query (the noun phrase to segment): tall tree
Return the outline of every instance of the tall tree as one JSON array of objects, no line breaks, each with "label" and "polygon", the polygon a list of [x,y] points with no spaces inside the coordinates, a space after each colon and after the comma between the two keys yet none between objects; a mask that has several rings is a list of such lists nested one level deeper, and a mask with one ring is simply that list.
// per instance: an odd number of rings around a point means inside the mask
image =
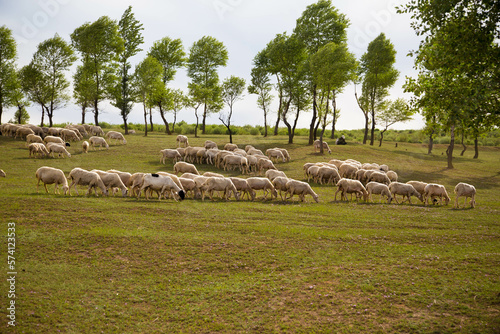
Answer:
[{"label": "tall tree", "polygon": [[356,71],[358,65],[354,55],[348,51],[346,43],[337,44],[332,42],[325,45],[315,54],[310,58],[311,69],[313,74],[314,82],[321,92],[320,95],[320,102],[318,103],[318,115],[321,120],[322,126],[322,130],[320,134],[320,153],[323,154],[323,136],[327,125],[330,112],[329,104],[331,98],[332,106],[332,136],[335,131],[335,123],[338,117],[336,99],[337,96],[349,82],[355,79]]},{"label": "tall tree", "polygon": [[19,77],[22,89],[27,96],[29,100],[34,102],[40,105],[41,109],[41,121],[40,126],[44,126],[44,115],[48,113],[49,107],[48,108],[51,96],[50,95],[50,90],[48,84],[48,79],[36,65],[31,61],[28,65],[24,66],[19,72]]},{"label": "tall tree", "polygon": [[172,131],[173,133],[175,130],[175,126],[178,112],[189,105],[189,98],[185,95],[181,89],[171,89],[167,88],[168,100],[169,102],[167,110],[171,110],[173,114]]},{"label": "tall tree", "polygon": [[148,121],[147,123],[148,108],[153,106],[155,99],[155,95],[159,95],[158,91],[166,90],[162,80],[162,66],[153,56],[148,56],[136,66],[134,74],[134,84],[137,100],[143,104],[145,128],[145,136],[147,136],[148,130]]},{"label": "tall tree", "polygon": [[267,117],[270,110],[270,107],[273,97],[271,93],[272,89],[272,86],[267,68],[268,66],[268,60],[265,53],[265,50],[261,50],[255,57],[253,61],[254,66],[251,71],[251,84],[248,88],[248,93],[257,95],[257,103],[259,107],[263,110],[264,116],[264,137],[267,137],[268,133]]},{"label": "tall tree", "polygon": [[8,108],[15,105],[14,93],[15,94],[14,88],[16,84],[16,75],[15,60],[17,56],[17,48],[15,40],[12,35],[12,31],[4,25],[0,27],[0,124],[4,108]]},{"label": "tall tree", "polygon": [[119,35],[117,23],[106,16],[102,16],[93,23],[86,23],[76,29],[71,35],[72,43],[75,49],[80,52],[85,69],[93,82],[92,86],[94,90],[92,93],[94,120],[95,125],[98,125],[99,108],[98,105],[102,100],[112,97],[112,92],[116,79],[114,75],[116,72],[117,62],[124,47],[124,41]]},{"label": "tall tree", "polygon": [[85,70],[84,65],[79,65],[76,70],[73,76],[73,97],[75,100],[77,105],[81,107],[82,113],[82,118],[81,123],[85,125],[85,116],[88,111],[87,109],[91,107],[93,102],[93,93],[95,90],[94,86],[94,82],[90,75],[90,71]]},{"label": "tall tree", "polygon": [[399,98],[393,101],[386,101],[380,111],[377,117],[378,122],[382,125],[382,129],[380,133],[379,147],[382,145],[383,137],[388,128],[393,125],[400,122],[405,122],[411,120],[414,113],[409,107],[405,99]]},{"label": "tall tree", "polygon": [[[382,32],[379,36],[369,43],[367,52],[361,58],[361,72],[363,75],[363,82],[362,91],[367,103],[367,106],[371,116],[371,128],[370,145],[374,145],[374,135],[376,123],[376,113],[378,108],[388,94],[388,89],[394,85],[400,73],[394,67],[396,52],[393,44],[385,36]],[[366,144],[366,133],[363,143]]]},{"label": "tall tree", "polygon": [[244,79],[234,76],[225,79],[222,84],[222,98],[229,108],[229,112],[226,114],[220,113],[219,120],[225,125],[228,130],[230,138],[230,143],[232,143],[232,139],[231,120],[233,112],[233,106],[237,101],[242,99],[246,84]]},{"label": "tall tree", "polygon": [[131,65],[129,59],[141,51],[140,45],[144,43],[144,39],[141,33],[143,26],[135,17],[132,11],[132,7],[130,5],[123,14],[118,24],[118,34],[123,41],[123,47],[118,54],[119,65],[117,80],[113,90],[112,103],[115,107],[119,108],[124,124],[125,134],[128,134],[128,126],[127,121],[133,105],[133,98],[130,85],[130,77],[129,70],[131,69]]},{"label": "tall tree", "polygon": [[195,86],[199,86],[200,89],[197,89],[198,98],[202,99],[204,107],[202,126],[202,133],[205,134],[205,126],[207,114],[210,108],[212,112],[218,112],[215,106],[219,105],[220,95],[219,79],[217,71],[218,67],[222,66],[226,66],[228,58],[228,53],[226,48],[223,43],[210,36],[204,36],[192,45],[187,63],[188,75]]},{"label": "tall tree", "polygon": [[[160,40],[155,42],[148,53],[157,59],[163,68],[163,72],[162,79],[165,86],[167,86],[169,82],[173,80],[178,69],[184,65],[186,61],[184,50],[181,39],[172,39],[168,37],[165,37]],[[167,134],[171,134],[168,122],[165,116],[165,111],[170,109],[165,107],[172,102],[168,99],[173,96],[169,94],[161,95],[156,102],[160,112],[160,114],[165,125]]]},{"label": "tall tree", "polygon": [[[297,21],[294,33],[300,41],[304,43],[309,57],[312,57],[322,47],[331,42],[338,44],[345,42],[347,38],[346,31],[349,26],[349,20],[332,5],[330,0],[319,0],[317,3],[309,5]],[[317,118],[317,102],[318,88],[311,75],[309,75],[309,85],[313,98],[313,111],[310,125],[309,138],[309,145],[312,145],[315,139],[315,126]]]},{"label": "tall tree", "polygon": [[424,111],[427,120],[433,119],[449,132],[451,140],[447,152],[448,168],[453,168],[453,153],[456,129],[462,125],[487,130],[490,124],[498,124],[500,109],[500,101],[498,93],[500,89],[500,69],[498,62],[500,55],[498,20],[500,16],[500,7],[497,2],[486,0],[465,1],[451,0],[444,2],[433,0],[410,1],[399,9],[403,12],[411,12],[413,21],[412,25],[417,34],[423,36],[423,40],[415,54],[415,66],[419,72],[418,78],[408,78],[404,89],[415,93],[414,106]]}]

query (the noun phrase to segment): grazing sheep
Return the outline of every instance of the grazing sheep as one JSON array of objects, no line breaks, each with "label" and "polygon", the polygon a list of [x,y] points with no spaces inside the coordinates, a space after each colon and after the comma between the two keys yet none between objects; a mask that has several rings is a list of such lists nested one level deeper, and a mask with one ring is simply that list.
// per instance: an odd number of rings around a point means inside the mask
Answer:
[{"label": "grazing sheep", "polygon": [[105,139],[101,137],[95,136],[93,136],[89,138],[89,139],[90,146],[95,150],[97,145],[99,147],[100,151],[103,146],[107,149],[109,149],[109,146]]},{"label": "grazing sheep", "polygon": [[50,127],[48,130],[48,135],[53,136],[60,136],[60,134],[62,130],[62,128],[58,127]]},{"label": "grazing sheep", "polygon": [[44,144],[40,143],[32,143],[28,145],[29,153],[29,158],[33,154],[34,157],[40,156],[40,158],[49,155],[49,152]]},{"label": "grazing sheep", "polygon": [[84,141],[82,144],[83,153],[88,153],[89,145],[88,141]]},{"label": "grazing sheep", "polygon": [[2,170],[0,168],[0,177],[6,177],[6,173]]},{"label": "grazing sheep", "polygon": [[263,152],[261,150],[253,148],[250,148],[247,152],[248,155],[258,155],[265,156]]},{"label": "grazing sheep", "polygon": [[281,152],[285,158],[285,161],[288,162],[292,159],[291,158],[288,151],[286,149],[282,148],[279,148],[277,147],[273,149],[277,150],[281,151]]},{"label": "grazing sheep", "polygon": [[215,148],[217,148],[217,144],[215,142],[208,140],[206,140],[204,144],[204,148],[207,150]]},{"label": "grazing sheep", "polygon": [[110,144],[111,142],[111,140],[115,140],[122,143],[122,144],[126,144],[127,142],[122,133],[115,131],[111,131],[107,132],[105,137],[109,140]]},{"label": "grazing sheep", "polygon": [[179,180],[185,193],[185,196],[187,196],[190,191],[193,192],[193,198],[195,197],[198,192],[199,194],[199,189],[193,179],[183,178],[184,177],[179,177]]},{"label": "grazing sheep", "polygon": [[63,139],[59,137],[53,136],[46,136],[44,139],[44,143],[47,144],[50,142],[56,143],[60,144],[65,145],[65,143]]},{"label": "grazing sheep", "polygon": [[206,152],[206,157],[207,163],[214,165],[215,163],[216,158],[217,154],[220,151],[216,148],[211,148],[213,149],[208,149]]},{"label": "grazing sheep", "polygon": [[71,154],[66,150],[65,146],[58,144],[54,143],[50,143],[47,148],[48,148],[49,153],[53,155],[51,156],[54,157],[54,153],[57,153],[58,157],[64,156],[65,155],[70,158],[71,156]]},{"label": "grazing sheep", "polygon": [[255,192],[254,190],[250,188],[246,179],[235,177],[230,177],[231,180],[239,193],[243,192],[243,195],[239,198],[243,199],[246,193],[248,199],[250,199],[250,196],[255,199]]},{"label": "grazing sheep", "polygon": [[129,129],[128,134],[132,135],[136,134],[136,131],[134,130],[130,130]]},{"label": "grazing sheep", "polygon": [[165,163],[166,159],[172,159],[174,164],[175,163],[183,158],[182,157],[180,153],[175,149],[164,149],[159,151],[161,156],[160,159],[160,163],[166,164]]},{"label": "grazing sheep", "polygon": [[223,159],[223,165],[224,171],[239,169],[242,174],[245,174],[245,172],[249,173],[249,169],[248,162],[247,158],[241,156],[233,155],[226,155]]},{"label": "grazing sheep", "polygon": [[[271,195],[271,199],[276,198],[277,196],[277,192],[269,179],[260,177],[251,177],[247,179],[247,180],[249,187],[253,190],[263,190],[264,196],[264,200],[268,199],[267,198],[268,193],[272,194]],[[252,200],[255,200],[255,193],[252,197]]]},{"label": "grazing sheep", "polygon": [[368,199],[368,193],[366,189],[360,181],[346,178],[341,178],[337,184],[338,189],[337,189],[334,200],[336,200],[337,193],[341,191],[341,201],[344,197],[347,201],[347,194],[350,193],[352,198],[352,193],[356,194],[357,201],[362,195],[365,201],[369,200]]},{"label": "grazing sheep", "polygon": [[280,159],[282,162],[286,162],[286,159],[281,150],[277,149],[267,149],[266,152],[266,156],[272,161],[278,162]]},{"label": "grazing sheep", "polygon": [[277,169],[274,165],[271,160],[269,160],[266,158],[262,158],[260,159],[259,159],[257,164],[260,176],[261,175],[262,175],[263,170],[267,170],[272,169],[278,170]]},{"label": "grazing sheep", "polygon": [[255,156],[251,155],[247,155],[247,159],[249,168],[249,172],[257,172],[258,168],[258,161],[259,159]]},{"label": "grazing sheep", "polygon": [[26,137],[26,146],[27,146],[32,143],[44,143],[43,139],[39,136],[35,134],[28,134]]},{"label": "grazing sheep", "polygon": [[399,203],[397,199],[396,195],[402,195],[403,199],[402,201],[404,202],[404,198],[407,197],[410,204],[412,204],[411,201],[411,196],[415,196],[416,197],[421,201],[423,201],[423,198],[421,194],[410,184],[406,184],[398,182],[392,182],[389,186],[390,191],[392,196],[396,203],[400,204]]},{"label": "grazing sheep", "polygon": [[206,158],[206,154],[207,150],[204,148],[200,148],[196,153],[196,162],[199,164],[203,164],[205,162]]},{"label": "grazing sheep", "polygon": [[[287,184],[290,179],[285,176],[278,176],[271,179],[270,179],[272,182],[272,184],[274,187],[278,192],[282,201],[285,200],[286,198],[287,190],[288,192]],[[285,192],[285,199],[284,199],[282,195],[282,191]]]},{"label": "grazing sheep", "polygon": [[178,135],[176,139],[176,141],[178,145],[178,147],[181,147],[182,144],[184,148],[189,146],[188,137],[183,135]]},{"label": "grazing sheep", "polygon": [[225,176],[221,174],[212,172],[206,172],[202,174],[204,175],[202,176],[209,177],[215,177],[224,178]]},{"label": "grazing sheep", "polygon": [[184,190],[182,185],[180,181],[178,176],[177,175],[166,172],[165,172],[160,171],[155,173],[164,176],[169,176],[177,185],[181,190]]},{"label": "grazing sheep", "polygon": [[333,159],[328,162],[330,164],[336,165],[337,169],[341,167],[340,166],[346,161],[339,160],[337,159]]},{"label": "grazing sheep", "polygon": [[352,163],[346,160],[339,168],[338,170],[341,177],[344,178],[355,179],[356,177],[356,173],[360,168]]},{"label": "grazing sheep", "polygon": [[97,197],[97,187],[99,187],[104,195],[108,197],[108,192],[100,176],[96,172],[92,172],[79,168],[75,168],[71,170],[68,179],[73,180],[69,186],[69,191],[74,184],[75,191],[77,195],[79,195],[76,186],[79,185],[85,186],[88,185],[88,189],[85,195],[89,195],[91,193],[91,189],[93,188]]},{"label": "grazing sheep", "polygon": [[385,196],[387,197],[387,203],[390,204],[392,200],[392,196],[388,186],[385,184],[380,183],[371,181],[366,186],[366,188],[369,196],[369,200],[372,201],[372,194],[380,194],[382,198]]},{"label": "grazing sheep", "polygon": [[233,151],[239,148],[238,147],[236,144],[228,143],[226,145],[225,143],[224,150],[231,151]]},{"label": "grazing sheep", "polygon": [[120,170],[110,169],[112,170],[108,170],[105,172],[118,174],[121,180],[126,187],[130,187],[131,185],[131,179],[132,175],[131,173],[119,171]]},{"label": "grazing sheep", "polygon": [[307,173],[308,178],[307,181],[308,183],[310,180],[310,178],[312,178],[314,183],[315,182],[318,183],[318,176],[321,166],[315,164],[315,165],[312,166],[308,168]]},{"label": "grazing sheep", "polygon": [[405,183],[413,186],[417,192],[419,192],[423,197],[425,188],[426,187],[428,183],[423,182],[419,181],[409,181]]},{"label": "grazing sheep", "polygon": [[465,183],[462,182],[458,183],[454,189],[454,193],[456,194],[456,200],[455,198],[454,208],[460,208],[458,201],[459,197],[464,196],[465,198],[464,205],[464,209],[467,204],[467,198],[469,197],[471,198],[470,202],[471,208],[475,208],[475,202],[476,188],[472,185]]},{"label": "grazing sheep", "polygon": [[16,130],[15,134],[15,136],[14,138],[20,137],[22,139],[26,139],[26,138],[29,134],[33,134],[34,136],[35,132],[33,130],[27,127],[20,127]]},{"label": "grazing sheep", "polygon": [[372,181],[385,184],[388,185],[392,182],[391,181],[389,178],[385,173],[377,171],[372,172],[370,175],[366,180],[366,182],[370,182]]},{"label": "grazing sheep", "polygon": [[205,148],[201,147],[186,147],[184,153],[184,160],[191,163],[196,161],[198,151]]},{"label": "grazing sheep", "polygon": [[137,198],[139,198],[142,191],[145,191],[145,196],[147,200],[149,199],[147,189],[157,191],[159,195],[157,200],[161,200],[162,195],[167,192],[171,193],[171,194],[175,201],[177,201],[176,194],[182,201],[185,197],[185,192],[173,181],[171,177],[163,175],[155,174],[145,174],[143,178],[143,183],[139,191]]},{"label": "grazing sheep", "polygon": [[[319,138],[318,140],[315,140],[313,144],[314,146],[315,152],[320,149],[321,145]],[[331,154],[331,150],[327,142],[323,141],[323,149],[325,149],[327,150],[329,154]]]},{"label": "grazing sheep", "polygon": [[389,171],[386,172],[387,177],[389,178],[391,182],[397,182],[398,180],[398,174],[394,171],[389,170]]},{"label": "grazing sheep", "polygon": [[270,169],[266,171],[265,176],[271,181],[272,181],[277,177],[287,177],[285,173],[281,171]]},{"label": "grazing sheep", "polygon": [[180,162],[175,163],[174,168],[174,174],[183,173],[191,173],[199,175],[200,174],[195,166],[195,165],[185,162],[180,161]]},{"label": "grazing sheep", "polygon": [[102,128],[99,126],[91,125],[90,127],[90,131],[88,130],[86,131],[89,131],[91,135],[96,136],[104,136],[104,132]]},{"label": "grazing sheep", "polygon": [[63,171],[59,169],[44,166],[37,169],[35,175],[38,181],[37,184],[37,193],[39,189],[40,180],[43,182],[46,193],[48,193],[47,184],[55,184],[54,194],[59,193],[58,185],[62,185],[62,188],[65,196],[67,194],[69,189],[67,180]]},{"label": "grazing sheep", "polygon": [[213,191],[224,192],[224,197],[227,202],[231,196],[231,192],[238,201],[239,199],[239,194],[235,186],[229,178],[209,177],[201,187],[202,193],[202,200],[204,200],[205,195],[206,191],[213,202]]},{"label": "grazing sheep", "polygon": [[122,197],[126,197],[127,195],[128,190],[117,173],[107,172],[101,170],[93,169],[95,170],[91,170],[91,172],[96,172],[101,178],[109,193],[109,189],[118,188],[122,191]]},{"label": "grazing sheep", "polygon": [[140,194],[140,189],[142,186],[145,173],[138,172],[131,175],[131,176],[128,183],[130,192],[129,190],[130,197],[134,196],[138,196],[136,194],[136,190],[139,190],[139,196]]},{"label": "grazing sheep", "polygon": [[61,138],[65,141],[77,141],[81,140],[81,138],[80,133],[70,129],[62,129],[60,133]]},{"label": "grazing sheep", "polygon": [[439,202],[441,205],[444,197],[445,204],[448,205],[450,198],[447,193],[446,189],[443,185],[430,183],[424,189],[424,194],[423,196],[424,200],[424,204],[427,205],[430,198],[432,202],[437,202],[436,198],[439,197]]},{"label": "grazing sheep", "polygon": [[222,168],[223,166],[223,160],[225,156],[230,155],[234,155],[234,153],[229,151],[225,151],[226,150],[222,151],[218,151],[215,158],[215,166],[218,168]]},{"label": "grazing sheep", "polygon": [[341,178],[337,170],[337,169],[327,166],[320,166],[317,175],[317,179],[319,182],[319,184],[336,184],[340,179]]},{"label": "grazing sheep", "polygon": [[305,201],[305,195],[311,195],[316,202],[317,203],[319,203],[319,197],[312,189],[308,183],[296,180],[290,179],[286,184],[287,192],[291,195],[285,199],[289,199],[291,198],[295,195],[299,195],[300,200],[303,202]]}]

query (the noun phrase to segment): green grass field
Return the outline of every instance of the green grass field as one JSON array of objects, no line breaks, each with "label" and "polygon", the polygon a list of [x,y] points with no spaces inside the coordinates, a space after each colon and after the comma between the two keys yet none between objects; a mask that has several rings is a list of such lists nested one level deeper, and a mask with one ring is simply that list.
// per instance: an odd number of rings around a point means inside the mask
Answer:
[{"label": "green grass field", "polygon": [[[67,176],[73,167],[107,170],[113,168],[130,172],[172,171],[172,163],[159,164],[159,149],[176,147],[175,136],[154,133],[147,136],[127,136],[128,145],[111,145],[109,150],[81,153],[81,143],[74,143],[69,149],[73,157],[64,159],[30,159],[23,141],[0,137],[0,166],[8,175],[0,181],[2,283],[0,297],[2,333],[242,333],[500,333],[500,148],[481,147],[479,160],[472,159],[473,149],[454,161],[455,169],[447,171],[443,146],[437,146],[430,157],[423,145],[384,143],[381,148],[357,144],[334,148],[331,155],[317,155],[304,137],[296,137],[297,144],[288,145],[286,137],[234,136],[234,142],[242,147],[249,143],[260,149],[278,146],[289,150],[293,161],[276,165],[290,177],[303,181],[303,163],[352,158],[364,162],[386,163],[399,174],[400,181],[418,180],[444,184],[453,200],[448,206],[424,206],[413,197],[413,205],[371,203],[333,201],[336,187],[311,184],[320,197],[318,205],[309,196],[304,204],[296,198],[284,203],[279,200],[263,201],[261,191],[256,201],[169,200],[84,196],[85,188],[81,187],[80,196],[53,195],[53,186],[48,186],[50,193],[36,192],[35,170],[43,165],[61,168]],[[8,327],[9,288],[8,274],[8,227],[15,224],[15,327]],[[476,208],[455,210],[453,188],[459,181],[475,185],[478,191]],[[192,146],[202,145],[206,139],[215,140],[222,148],[228,136],[203,136],[189,139]],[[200,172],[219,170],[207,165],[197,165]]]}]

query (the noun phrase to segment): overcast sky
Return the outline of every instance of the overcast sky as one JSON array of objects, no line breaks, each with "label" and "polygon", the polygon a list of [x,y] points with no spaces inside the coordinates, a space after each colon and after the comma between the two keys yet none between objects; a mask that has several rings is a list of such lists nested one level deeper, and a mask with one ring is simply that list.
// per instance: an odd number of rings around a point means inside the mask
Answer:
[{"label": "overcast sky", "polygon": [[[219,69],[220,80],[233,75],[244,77],[249,84],[253,57],[278,33],[292,32],[297,20],[308,5],[317,2],[312,0],[140,0],[121,1],[115,0],[0,0],[0,25],[5,25],[12,30],[18,45],[18,68],[28,64],[39,43],[58,34],[70,43],[70,33],[86,22],[92,22],[105,15],[118,21],[127,7],[131,4],[135,16],[143,25],[144,44],[140,53],[131,60],[133,66],[142,60],[154,42],[166,36],[181,39],[187,54],[193,42],[208,34],[224,43],[228,50],[229,58],[227,66]],[[400,72],[400,76],[391,92],[390,99],[410,96],[403,92],[402,86],[406,76],[415,76],[412,59],[407,57],[408,51],[418,49],[419,39],[411,28],[409,15],[397,14],[394,7],[408,0],[333,0],[332,4],[351,21],[348,31],[348,43],[350,51],[359,59],[366,50],[369,43],[383,31],[397,49],[396,67]],[[364,127],[364,118],[354,98],[354,86],[350,84],[338,98],[337,105],[341,110],[341,116],[337,124],[337,129],[359,129]],[[236,125],[263,124],[263,115],[256,103],[256,96],[246,93],[243,100],[235,103],[232,123]],[[55,110],[54,122],[81,122],[80,109],[71,102],[63,109]],[[118,110],[105,102],[100,105],[101,113],[98,120],[116,124],[122,123]],[[170,86],[186,91],[189,80],[184,69],[180,69]],[[410,128],[417,129],[424,127],[420,116],[416,115],[414,121],[394,126],[398,129]],[[142,107],[137,103],[129,117],[130,122],[143,123]],[[30,123],[40,123],[41,114],[38,105],[28,108],[31,118]],[[195,123],[193,110],[182,110],[176,119]],[[309,127],[311,113],[304,113],[300,116],[298,128]],[[9,108],[2,117],[5,122],[12,118],[15,110]],[[217,114],[208,118],[208,124],[220,124]],[[154,114],[154,123],[162,123],[159,114]],[[274,111],[267,120],[273,122],[277,119]],[[93,114],[87,113],[87,122],[93,121]],[[173,117],[169,114],[167,119],[171,121]]]}]

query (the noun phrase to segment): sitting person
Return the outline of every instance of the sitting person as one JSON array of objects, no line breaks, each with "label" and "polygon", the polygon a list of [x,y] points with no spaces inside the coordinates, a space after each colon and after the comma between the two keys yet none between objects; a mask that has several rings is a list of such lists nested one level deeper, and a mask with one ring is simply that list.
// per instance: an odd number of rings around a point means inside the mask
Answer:
[{"label": "sitting person", "polygon": [[336,140],[336,145],[345,145],[347,144],[345,140],[345,136],[343,134],[341,137]]}]

